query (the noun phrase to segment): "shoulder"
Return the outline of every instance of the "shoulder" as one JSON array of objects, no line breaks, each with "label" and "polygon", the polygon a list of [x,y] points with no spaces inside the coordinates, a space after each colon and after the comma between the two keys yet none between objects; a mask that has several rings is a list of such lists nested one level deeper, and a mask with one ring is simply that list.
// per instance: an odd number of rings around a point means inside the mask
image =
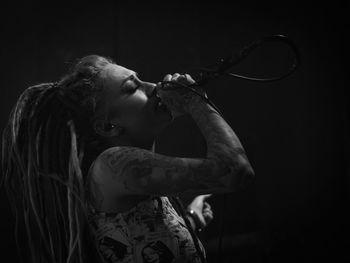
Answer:
[{"label": "shoulder", "polygon": [[125,179],[125,173],[126,175],[125,167],[129,160],[130,159],[125,157],[130,154],[134,154],[134,151],[138,152],[138,148],[134,147],[113,147],[107,149],[100,154],[91,165],[88,177],[89,191],[91,193],[92,203],[95,208],[102,211],[107,211],[120,212],[125,211],[135,206],[139,202],[149,197],[148,195],[136,196],[131,193],[128,188]]},{"label": "shoulder", "polygon": [[99,155],[96,161],[97,167],[103,170],[107,173],[112,173],[115,175],[120,175],[129,172],[137,170],[139,172],[155,168],[155,167],[160,168],[169,167],[169,165],[183,165],[184,162],[182,158],[171,157],[156,153],[152,151],[136,147],[116,146],[118,147],[112,147],[107,149]]},{"label": "shoulder", "polygon": [[127,147],[111,147],[100,153],[97,157],[92,163],[89,170],[86,178],[87,182],[90,201],[94,208],[100,210],[106,209],[106,204],[111,204],[112,199],[114,203],[117,196],[123,196],[128,194],[123,186],[121,178],[121,169],[117,169],[116,162],[120,168],[122,161],[118,159],[123,155],[122,152],[126,150]]},{"label": "shoulder", "polygon": [[147,152],[152,153],[136,147],[117,146],[109,148],[104,151],[97,157],[95,161],[95,165],[97,170],[102,170],[108,173],[114,173],[120,174],[124,169],[126,164],[133,160],[137,159],[141,159]]},{"label": "shoulder", "polygon": [[154,153],[135,147],[117,146],[115,147],[111,147],[107,149],[100,153],[93,163],[90,169],[91,174],[90,179],[104,187],[106,190],[112,186],[114,190],[118,186],[118,182],[121,181],[127,172],[128,168],[134,167],[133,163],[137,160],[146,160],[145,155],[149,155]]},{"label": "shoulder", "polygon": [[[114,167],[113,163],[117,163],[118,155],[120,156],[120,147],[112,147],[105,150],[97,156],[97,157],[93,162],[90,167],[87,177],[88,182],[90,186],[92,185],[95,189],[98,188],[106,190],[106,186],[110,185],[111,181],[115,182],[117,178],[114,171],[110,169]],[[116,167],[113,169],[117,171]]]}]

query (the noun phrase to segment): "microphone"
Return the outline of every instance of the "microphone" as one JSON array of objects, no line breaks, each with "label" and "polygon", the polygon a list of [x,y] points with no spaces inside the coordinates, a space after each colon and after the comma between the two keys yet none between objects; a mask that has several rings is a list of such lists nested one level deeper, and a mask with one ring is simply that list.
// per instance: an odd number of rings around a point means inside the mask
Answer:
[{"label": "microphone", "polygon": [[[233,56],[231,55],[219,60],[215,68],[194,68],[199,70],[199,76],[195,83],[188,85],[183,84],[178,82],[164,81],[161,82],[160,89],[167,90],[172,90],[181,88],[185,88],[199,96],[204,100],[222,115],[218,108],[208,98],[205,92],[202,95],[198,90],[199,86],[202,90],[206,90],[208,82],[219,77],[224,76],[228,76],[251,81],[260,82],[271,82],[283,79],[287,77],[293,73],[301,62],[301,58],[300,53],[295,43],[289,38],[283,35],[272,35],[270,36],[266,36],[257,40],[242,48],[237,54]],[[292,65],[287,72],[277,77],[263,78],[250,77],[236,74],[229,72],[229,70],[240,62],[245,58],[254,50],[266,42],[278,42],[286,44],[294,53],[294,61]]]},{"label": "microphone", "polygon": [[[188,85],[183,84],[178,82],[166,81],[161,81],[160,84],[159,89],[164,90],[175,90],[180,88],[184,88],[194,93],[211,106],[223,117],[223,115],[216,105],[209,99],[206,93],[202,87],[203,87],[202,84],[200,84],[196,82],[192,84]],[[198,87],[201,87],[201,90],[198,89]],[[196,88],[197,86],[197,90]]]}]

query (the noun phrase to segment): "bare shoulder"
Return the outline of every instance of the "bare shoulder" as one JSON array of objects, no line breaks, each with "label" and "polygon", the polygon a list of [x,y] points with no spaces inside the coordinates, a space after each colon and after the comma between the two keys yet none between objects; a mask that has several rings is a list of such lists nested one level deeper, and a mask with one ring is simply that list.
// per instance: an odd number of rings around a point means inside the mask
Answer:
[{"label": "bare shoulder", "polygon": [[[120,158],[123,156],[121,147],[113,147],[107,149],[98,156],[95,160],[90,169],[88,179],[90,182],[90,189],[100,193],[100,195],[107,195],[110,191],[116,193],[123,194],[123,188],[118,183],[118,178],[122,173],[123,168],[127,160]],[[112,189],[108,186],[113,185]]]},{"label": "bare shoulder", "polygon": [[[132,186],[134,180],[136,180],[140,183],[146,186],[148,178],[152,173],[155,180],[162,180],[161,170],[169,172],[171,170],[176,173],[185,173],[186,168],[181,158],[164,156],[150,151],[135,147],[113,147],[106,150],[98,156],[95,172],[98,176],[100,181],[110,186],[114,189],[118,188],[120,192],[129,193],[133,193]],[[156,171],[157,175],[154,174]]]},{"label": "bare shoulder", "polygon": [[149,196],[134,195],[130,195],[130,192],[126,191],[122,184],[122,180],[118,180],[118,176],[121,176],[121,171],[114,166],[118,163],[118,166],[123,164],[123,161],[115,159],[122,153],[118,147],[114,147],[106,150],[99,155],[92,164],[87,176],[89,195],[89,201],[96,210],[108,212],[121,212],[129,209],[134,206],[139,202],[147,198]]}]

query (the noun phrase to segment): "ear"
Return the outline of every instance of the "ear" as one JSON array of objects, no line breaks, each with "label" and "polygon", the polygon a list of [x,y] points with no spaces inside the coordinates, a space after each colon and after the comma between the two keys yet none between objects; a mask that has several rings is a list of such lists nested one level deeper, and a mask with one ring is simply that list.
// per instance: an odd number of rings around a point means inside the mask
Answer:
[{"label": "ear", "polygon": [[107,120],[96,120],[94,123],[94,129],[96,133],[104,137],[115,137],[119,136],[123,133],[124,129],[119,125],[111,122]]}]

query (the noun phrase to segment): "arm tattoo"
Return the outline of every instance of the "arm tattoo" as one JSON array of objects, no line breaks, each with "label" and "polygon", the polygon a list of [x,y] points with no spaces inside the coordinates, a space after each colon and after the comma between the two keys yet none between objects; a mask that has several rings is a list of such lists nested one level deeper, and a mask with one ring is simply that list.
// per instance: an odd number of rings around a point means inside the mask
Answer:
[{"label": "arm tattoo", "polygon": [[207,157],[215,159],[221,159],[223,158],[227,160],[231,159],[233,162],[237,161],[237,157],[242,157],[247,159],[246,154],[238,138],[232,129],[222,117],[210,106],[206,104],[202,101],[195,101],[197,102],[190,105],[190,112],[194,120],[200,129],[205,138],[207,143],[208,149]]},{"label": "arm tattoo", "polygon": [[87,177],[88,187],[89,188],[88,195],[88,200],[90,204],[94,207],[99,210],[103,207],[102,206],[104,199],[103,190],[102,192],[101,186],[92,175],[92,173],[89,173]]},{"label": "arm tattoo", "polygon": [[199,101],[195,106],[191,106],[190,112],[207,141],[208,150],[206,159],[198,159],[170,157],[155,153],[135,147],[116,147],[106,150],[101,156],[102,162],[111,172],[112,181],[117,182],[126,192],[137,194],[150,194],[167,195],[183,193],[192,193],[197,194],[210,193],[221,193],[225,191],[234,191],[245,181],[247,173],[246,172],[250,166],[241,143],[231,128],[221,116],[213,109]]},{"label": "arm tattoo", "polygon": [[187,159],[165,156],[137,148],[129,147],[118,147],[118,149],[112,148],[101,156],[103,163],[112,171],[111,176],[120,183],[122,183],[125,191],[134,192],[141,192],[144,194],[151,194],[168,195],[181,193],[218,192],[223,189],[229,184],[228,175],[233,173],[232,168],[226,165],[222,162],[220,163],[205,159]]}]

